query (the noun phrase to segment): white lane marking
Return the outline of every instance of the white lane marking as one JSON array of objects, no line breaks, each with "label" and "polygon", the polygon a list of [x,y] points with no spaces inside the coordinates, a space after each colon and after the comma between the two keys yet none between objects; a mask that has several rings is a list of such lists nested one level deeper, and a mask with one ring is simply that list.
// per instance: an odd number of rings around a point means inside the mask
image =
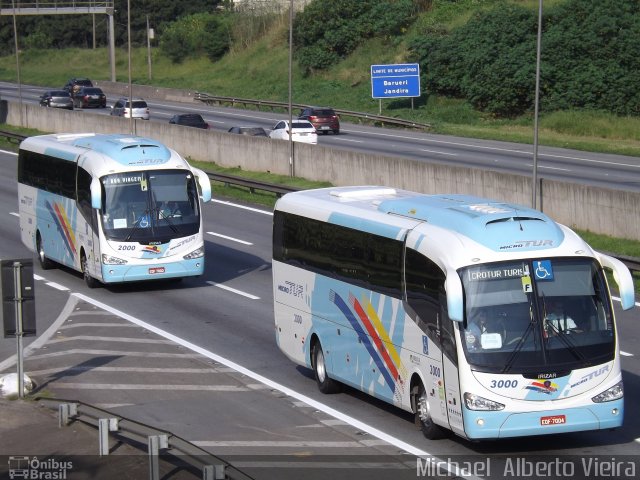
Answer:
[{"label": "white lane marking", "polygon": [[425,149],[419,149],[424,152],[442,155],[457,156],[458,156],[458,154],[447,152],[438,151]]},{"label": "white lane marking", "polygon": [[361,140],[349,139],[341,137],[341,138],[338,139],[341,141],[355,143],[365,143],[365,141]]},{"label": "white lane marking", "polygon": [[[570,172],[572,171],[571,169],[558,167],[546,166],[539,165],[538,168],[540,169],[553,170]],[[533,164],[526,164],[525,166],[529,167],[533,167]]]},{"label": "white lane marking", "polygon": [[173,341],[182,346],[205,357],[229,367],[242,374],[281,392],[284,394],[303,402],[335,418],[346,422],[355,428],[364,431],[381,440],[416,456],[430,456],[429,453],[405,442],[350,416],[302,394],[290,388],[271,380],[221,356],[207,350],[128,314],[80,293],[73,293],[72,295],[93,305],[138,325],[156,334]]},{"label": "white lane marking", "polygon": [[622,356],[631,357],[635,355],[633,354],[628,352],[622,351],[620,351],[620,355]]},{"label": "white lane marking", "polygon": [[259,213],[273,216],[273,211],[267,211],[255,208],[237,204],[235,204],[231,202],[212,199],[211,202],[230,206],[247,210]]},{"label": "white lane marking", "polygon": [[98,383],[73,383],[55,382],[55,388],[70,389],[93,390],[158,390],[181,391],[206,391],[229,392],[246,392],[250,390],[245,387],[241,387],[233,385],[189,385],[175,384],[171,385],[167,384],[118,384],[108,383],[104,384]]},{"label": "white lane marking", "polygon": [[[215,374],[224,373],[212,368],[164,368],[142,367],[102,367],[80,366],[70,366],[62,368],[66,372],[84,372],[88,371],[95,372],[115,372],[120,373],[124,372],[145,373],[173,373],[196,374]],[[60,373],[61,369],[60,367],[56,368],[39,370],[30,370],[29,374],[33,376],[55,374]]]},{"label": "white lane marking", "polygon": [[[178,358],[183,359],[198,358],[199,354],[181,353],[165,353],[143,352],[124,350],[125,351],[111,350],[85,349],[70,349],[62,351],[32,355],[28,358],[35,359],[39,359],[72,355],[84,355],[101,356],[124,357],[128,356],[132,357],[153,358]],[[71,294],[72,296],[78,294]]]},{"label": "white lane marking", "polygon": [[[57,318],[47,330],[46,330],[31,343],[24,348],[24,357],[26,358],[33,351],[42,347],[58,330],[72,312],[73,312],[78,300],[70,296],[67,302]],[[17,354],[15,354],[0,363],[0,372],[17,363]],[[36,274],[34,278],[38,277]]]},{"label": "white lane marking", "polygon": [[16,156],[18,156],[18,154],[16,152],[8,151],[0,149],[0,153]]},{"label": "white lane marking", "polygon": [[288,441],[241,441],[228,440],[226,441],[192,441],[191,443],[201,447],[266,447],[289,448],[309,447],[324,448],[363,448],[368,446],[361,442],[355,441]]},{"label": "white lane marking", "polygon": [[211,281],[209,281],[205,282],[211,285],[231,292],[254,300],[258,300],[261,298],[260,297],[238,290],[228,286]]},{"label": "white lane marking", "polygon": [[10,212],[10,216],[11,215],[18,217],[20,216],[19,213],[14,212]]},{"label": "white lane marking", "polygon": [[74,336],[51,339],[48,343],[57,343],[80,340],[87,341],[113,342],[128,343],[155,344],[171,344],[171,342],[167,340],[162,340],[142,338],[109,337],[103,336],[77,335],[79,336]]},{"label": "white lane marking", "polygon": [[236,242],[246,245],[253,245],[253,243],[232,237],[217,233],[213,232],[207,232],[207,234],[211,235],[225,239]]},{"label": "white lane marking", "polygon": [[46,284],[51,287],[61,291],[68,291],[70,290],[66,287],[55,282],[47,282]]},{"label": "white lane marking", "polygon": [[[347,130],[343,129],[345,132],[350,131],[361,134],[368,135],[374,135],[382,137],[387,137],[398,138],[429,143],[434,143],[481,149],[523,154],[530,155],[533,151],[512,149],[470,144],[459,142],[430,139],[425,139],[402,135],[379,133],[375,133],[353,130]],[[539,156],[564,159],[576,160],[598,164],[640,168],[640,165],[636,165],[628,163],[615,162],[602,160],[589,159],[581,157],[545,153],[539,152]]]}]

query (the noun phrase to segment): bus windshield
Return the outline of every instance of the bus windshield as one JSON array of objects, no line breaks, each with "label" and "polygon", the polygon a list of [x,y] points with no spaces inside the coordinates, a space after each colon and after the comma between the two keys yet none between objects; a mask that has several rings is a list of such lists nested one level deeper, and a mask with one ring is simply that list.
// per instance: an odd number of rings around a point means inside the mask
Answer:
[{"label": "bus windshield", "polygon": [[197,233],[199,229],[200,219],[197,189],[193,173],[182,170],[162,170],[111,174],[101,178],[103,197],[101,215],[103,231],[107,239],[117,241],[134,241],[142,243],[155,242],[166,242],[173,238],[182,237]]},{"label": "bus windshield", "polygon": [[464,287],[466,310],[465,321],[460,325],[463,349],[471,368],[478,371],[528,374],[543,370],[568,371],[613,360],[615,351],[615,334],[610,302],[603,272],[593,258],[551,258],[502,262],[464,268],[459,271]]}]

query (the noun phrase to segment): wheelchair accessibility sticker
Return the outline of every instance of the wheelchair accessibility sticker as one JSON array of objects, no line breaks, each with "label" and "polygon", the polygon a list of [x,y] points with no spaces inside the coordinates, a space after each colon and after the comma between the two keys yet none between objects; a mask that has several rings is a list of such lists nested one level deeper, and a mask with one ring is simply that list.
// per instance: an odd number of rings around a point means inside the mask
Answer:
[{"label": "wheelchair accessibility sticker", "polygon": [[550,260],[543,260],[539,261],[534,261],[534,273],[536,280],[549,281],[554,280],[552,265]]}]

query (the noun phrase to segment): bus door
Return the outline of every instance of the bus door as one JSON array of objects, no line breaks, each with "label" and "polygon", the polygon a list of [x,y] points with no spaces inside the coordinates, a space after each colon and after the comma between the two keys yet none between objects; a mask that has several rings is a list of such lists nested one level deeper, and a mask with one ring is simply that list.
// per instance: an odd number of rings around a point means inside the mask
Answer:
[{"label": "bus door", "polygon": [[[457,366],[451,359],[450,350],[455,356],[455,337],[453,333],[453,322],[446,317],[447,308],[444,284],[446,277],[443,271],[432,261],[412,248],[407,247],[405,251],[405,267],[406,311],[422,332],[422,345],[414,348],[419,348],[424,357],[420,363],[428,405],[429,413],[434,423],[446,427],[450,426],[448,406],[450,403],[460,411],[459,400],[453,400],[460,394],[457,386],[449,392],[448,383],[458,385]],[[411,244],[412,231],[406,243]]]},{"label": "bus door", "polygon": [[84,168],[86,157],[82,155],[78,161],[76,184],[77,188],[76,195],[78,215],[76,217],[75,228],[79,245],[76,260],[78,263],[77,267],[81,269],[80,260],[82,253],[87,256],[89,272],[97,278],[101,278],[100,261],[100,253],[98,219],[98,211],[92,208],[91,193],[91,186],[92,178],[91,173]]},{"label": "bus door", "polygon": [[445,392],[445,397],[448,420],[450,427],[453,431],[462,433],[464,429],[462,418],[462,410],[458,362],[454,322],[447,316],[446,300],[443,292],[443,307],[440,317],[441,321],[440,326],[440,345],[442,356],[442,360]]}]

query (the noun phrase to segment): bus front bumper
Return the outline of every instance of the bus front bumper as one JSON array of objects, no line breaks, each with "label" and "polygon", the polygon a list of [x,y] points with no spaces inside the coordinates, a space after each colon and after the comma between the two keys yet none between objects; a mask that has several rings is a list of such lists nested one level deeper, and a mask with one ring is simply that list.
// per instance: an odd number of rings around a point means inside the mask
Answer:
[{"label": "bus front bumper", "polygon": [[198,276],[204,274],[204,257],[200,257],[192,260],[183,260],[178,262],[143,265],[102,265],[103,283],[110,283],[151,280],[155,280],[193,276]]},{"label": "bus front bumper", "polygon": [[492,439],[572,432],[615,428],[622,425],[624,413],[624,402],[622,398],[618,400],[598,404],[594,403],[580,407],[553,410],[519,413],[496,411],[472,411],[465,408],[463,413],[465,433],[469,439]]}]

